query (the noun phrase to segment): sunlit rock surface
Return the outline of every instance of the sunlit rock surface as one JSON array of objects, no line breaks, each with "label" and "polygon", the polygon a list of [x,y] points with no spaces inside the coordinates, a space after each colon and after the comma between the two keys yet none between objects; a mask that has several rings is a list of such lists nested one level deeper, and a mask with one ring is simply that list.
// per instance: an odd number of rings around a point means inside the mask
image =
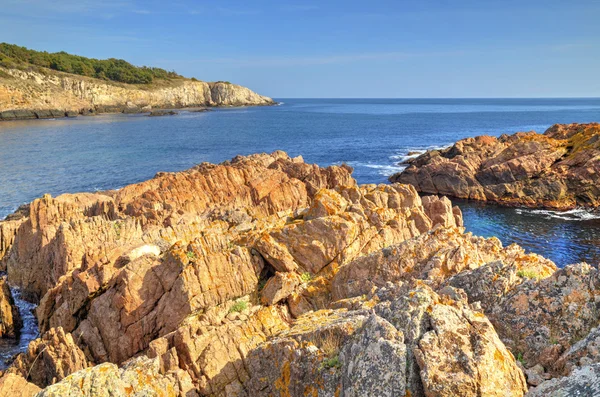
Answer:
[{"label": "sunlit rock surface", "polygon": [[221,164],[202,164],[181,173],[160,173],[153,179],[114,191],[40,197],[0,224],[4,234],[1,264],[6,268],[8,281],[39,305],[36,312],[42,336],[31,343],[27,352],[18,356],[0,380],[1,387],[32,395],[39,385],[42,395],[98,396],[109,388],[119,395],[296,396],[450,396],[525,395],[528,385],[542,388],[552,378],[573,374],[582,366],[597,363],[597,268],[582,264],[558,270],[552,262],[514,245],[503,247],[499,240],[464,233],[461,211],[445,198],[433,196],[420,197],[412,185],[357,185],[348,166],[317,167],[281,152],[240,157]]}]

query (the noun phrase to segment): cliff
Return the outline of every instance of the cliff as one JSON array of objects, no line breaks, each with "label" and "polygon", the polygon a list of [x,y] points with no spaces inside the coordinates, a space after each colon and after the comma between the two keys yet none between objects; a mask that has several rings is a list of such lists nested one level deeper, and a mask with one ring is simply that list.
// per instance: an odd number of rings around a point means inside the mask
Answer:
[{"label": "cliff", "polygon": [[460,140],[448,149],[430,151],[409,161],[409,166],[403,171],[390,177],[390,181],[411,184],[422,193],[447,195],[460,198],[493,202],[505,205],[534,207],[566,210],[578,207],[596,208],[600,206],[600,123],[555,125],[542,134],[534,132],[521,132],[511,135],[503,135],[499,137],[482,136]]},{"label": "cliff", "polygon": [[42,68],[28,70],[0,67],[0,120],[35,118],[62,117],[66,115],[87,114],[111,112],[134,112],[147,111],[152,108],[178,108],[202,106],[229,106],[270,105],[275,103],[272,99],[255,93],[248,88],[225,82],[210,83],[182,78],[159,80],[151,84],[137,85],[120,83],[60,72]]},{"label": "cliff", "polygon": [[159,173],[155,178],[114,191],[43,196],[0,223],[0,263],[12,285],[39,305],[36,311],[41,333],[0,377],[0,395],[47,396],[67,395],[96,396],[108,389],[113,395],[218,396],[523,396],[533,385],[545,390],[589,390],[589,364],[600,362],[597,348],[600,292],[600,271],[584,263],[559,269],[550,261],[514,245],[504,247],[497,239],[477,237],[463,231],[461,210],[444,197],[420,197],[412,185],[357,185],[348,166],[317,167],[281,152],[236,158],[218,165],[205,163],[179,173]]}]

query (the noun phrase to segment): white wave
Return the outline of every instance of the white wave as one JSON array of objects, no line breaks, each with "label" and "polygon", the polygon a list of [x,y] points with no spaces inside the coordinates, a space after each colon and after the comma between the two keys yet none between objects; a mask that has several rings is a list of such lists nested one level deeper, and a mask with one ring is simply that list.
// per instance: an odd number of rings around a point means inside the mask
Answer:
[{"label": "white wave", "polygon": [[380,164],[364,163],[358,162],[348,162],[347,164],[355,168],[362,167],[377,169],[380,175],[388,177],[396,173],[403,171],[407,167],[405,166],[392,165]]},{"label": "white wave", "polygon": [[435,145],[416,147],[410,147],[399,151],[395,154],[389,157],[390,159],[395,160],[402,162],[406,161],[410,159],[415,158],[429,151],[436,150],[443,150],[451,147],[453,144],[446,144],[442,145]]},{"label": "white wave", "polygon": [[[22,298],[21,291],[15,287],[10,287],[15,304],[19,311],[23,324],[18,342],[11,346],[3,345],[0,349],[0,358],[9,359],[15,355],[26,351],[30,342],[39,336],[37,320],[34,312],[36,305],[27,301]],[[0,363],[0,368],[2,368],[3,363]]]},{"label": "white wave", "polygon": [[427,150],[442,150],[447,149],[453,146],[455,144],[451,143],[450,144],[436,145],[432,145],[427,147]]},{"label": "white wave", "polygon": [[414,154],[396,155],[390,156],[390,159],[398,161],[400,163],[402,163],[415,158],[419,156],[425,152],[419,152]]},{"label": "white wave", "polygon": [[517,214],[524,215],[528,215],[541,216],[547,219],[577,220],[589,220],[600,219],[600,213],[590,211],[582,208],[575,209],[566,211],[558,211],[538,209],[516,209]]}]

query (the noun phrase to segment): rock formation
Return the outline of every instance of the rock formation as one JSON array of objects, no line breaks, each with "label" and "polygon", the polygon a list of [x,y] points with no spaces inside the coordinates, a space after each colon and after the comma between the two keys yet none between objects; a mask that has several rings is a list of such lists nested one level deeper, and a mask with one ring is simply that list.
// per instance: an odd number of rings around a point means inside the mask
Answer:
[{"label": "rock formation", "polygon": [[487,201],[514,206],[539,207],[562,210],[583,207],[595,208],[600,206],[600,162],[598,155],[600,148],[600,123],[555,125],[542,134],[520,132],[510,136],[504,134],[498,138],[482,136],[460,140],[448,149],[430,151],[409,161],[410,166],[400,173],[390,177],[390,181],[412,184],[420,193],[439,194],[460,198]]},{"label": "rock formation", "polygon": [[202,164],[181,173],[158,173],[155,178],[114,191],[43,196],[0,223],[2,248],[0,264],[7,272],[8,281],[36,304],[41,337],[30,343],[28,351],[18,356],[0,380],[0,390],[34,393],[38,386],[43,389],[38,396],[70,395],[93,396],[109,388],[117,395],[222,396],[456,396],[523,396],[530,385],[543,388],[551,377],[576,376],[582,367],[597,362],[598,316],[595,307],[599,294],[596,268],[581,264],[558,270],[551,261],[512,245],[504,248],[498,239],[478,237],[464,232],[461,211],[447,199],[434,196],[420,197],[412,185],[357,185],[348,166],[319,167],[279,152],[236,158],[218,165]]},{"label": "rock formation", "polygon": [[66,334],[60,326],[58,329],[52,329],[45,333],[42,337],[35,340],[29,344],[27,352],[18,356],[13,364],[6,372],[19,375],[28,381],[42,387],[55,383],[70,374],[88,366],[86,358],[75,342],[70,334]]},{"label": "rock formation", "polygon": [[174,108],[220,106],[273,105],[274,101],[270,98],[256,94],[248,88],[225,82],[210,83],[182,78],[160,84],[144,87],[95,79],[87,77],[48,70],[44,73],[0,67],[0,120],[70,117],[80,114],[109,113],[113,112],[136,113],[150,110],[154,108]]}]

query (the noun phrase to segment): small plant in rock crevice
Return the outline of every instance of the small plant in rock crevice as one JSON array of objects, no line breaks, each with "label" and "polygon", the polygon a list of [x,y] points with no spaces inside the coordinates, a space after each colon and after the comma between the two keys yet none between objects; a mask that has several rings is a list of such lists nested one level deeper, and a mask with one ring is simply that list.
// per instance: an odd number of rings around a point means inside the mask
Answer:
[{"label": "small plant in rock crevice", "polygon": [[115,232],[116,238],[116,240],[118,240],[122,237],[121,236],[122,223],[118,221],[114,223],[113,226]]},{"label": "small plant in rock crevice", "polygon": [[321,369],[329,369],[334,368],[338,369],[341,368],[341,363],[337,354],[336,356],[325,359],[321,364]]},{"label": "small plant in rock crevice", "polygon": [[195,252],[191,251],[187,251],[186,254],[187,258],[192,261],[197,259]]},{"label": "small plant in rock crevice", "polygon": [[520,352],[518,352],[516,356],[516,360],[520,362],[524,367],[525,365],[525,361],[522,353]]},{"label": "small plant in rock crevice", "polygon": [[326,357],[320,365],[321,369],[339,368],[341,367],[341,363],[339,359],[339,353],[342,343],[342,336],[330,331],[320,334],[317,339],[316,344]]},{"label": "small plant in rock crevice", "polygon": [[305,272],[301,274],[301,281],[305,283],[310,281],[314,278],[313,277],[309,272]]},{"label": "small plant in rock crevice", "polygon": [[247,309],[248,305],[248,304],[246,301],[238,300],[230,307],[229,312],[230,313],[236,312],[239,313]]}]

